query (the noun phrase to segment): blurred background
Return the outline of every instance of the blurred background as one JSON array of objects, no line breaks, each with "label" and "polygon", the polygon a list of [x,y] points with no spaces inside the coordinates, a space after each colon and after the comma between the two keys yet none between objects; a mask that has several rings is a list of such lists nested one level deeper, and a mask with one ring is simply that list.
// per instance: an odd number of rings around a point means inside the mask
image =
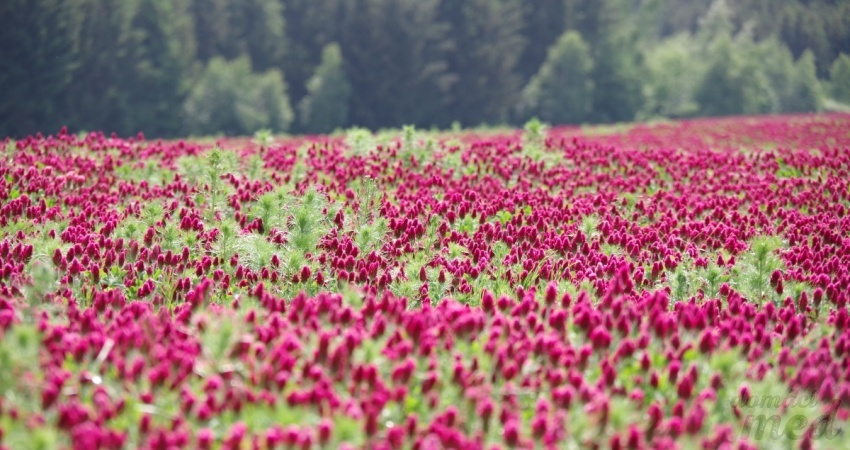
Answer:
[{"label": "blurred background", "polygon": [[127,136],[143,131],[148,138],[211,135],[249,135],[261,130],[279,133],[321,133],[356,126],[373,130],[410,124],[421,128],[521,124],[533,117],[555,124],[605,123],[705,116],[850,110],[850,0],[185,0],[4,0],[0,6],[0,137],[20,137],[37,132],[53,133],[66,124],[72,131],[95,130]]}]

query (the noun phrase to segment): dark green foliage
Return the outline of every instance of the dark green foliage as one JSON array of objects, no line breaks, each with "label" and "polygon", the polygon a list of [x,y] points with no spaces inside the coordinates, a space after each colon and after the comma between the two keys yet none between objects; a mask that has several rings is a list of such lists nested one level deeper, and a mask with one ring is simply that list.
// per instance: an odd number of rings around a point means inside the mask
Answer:
[{"label": "dark green foliage", "polygon": [[261,71],[280,66],[283,62],[287,46],[286,27],[283,4],[278,0],[189,0],[191,4],[190,10],[194,24],[194,32],[198,47],[197,56],[200,61],[206,62],[218,55],[232,60],[245,54],[250,57],[254,70]]},{"label": "dark green foliage", "polygon": [[465,125],[477,125],[481,123],[503,123],[507,121],[510,107],[517,101],[521,80],[515,70],[526,41],[522,36],[523,18],[521,4],[518,0],[442,0],[442,17],[450,26],[450,36],[453,43],[447,57],[449,71],[458,77],[449,94],[450,99],[445,109],[452,112],[451,118]]},{"label": "dark green foliage", "polygon": [[214,57],[223,55],[229,39],[230,31],[230,15],[229,6],[230,0],[191,0],[191,12],[194,23],[195,38],[197,43],[197,59],[205,63]]},{"label": "dark green foliage", "polygon": [[596,43],[597,37],[605,31],[600,29],[604,18],[609,20],[610,16],[603,17],[602,11],[610,6],[610,0],[564,0],[565,8],[564,24],[566,29],[574,30],[578,32],[582,37],[592,48]]},{"label": "dark green foliage", "polygon": [[698,19],[699,27],[695,34],[700,42],[705,46],[710,46],[722,39],[731,38],[735,35],[735,26],[732,20],[734,12],[727,0],[713,0],[704,15]]},{"label": "dark green foliage", "polygon": [[701,113],[708,115],[725,115],[742,113],[744,109],[740,82],[740,76],[737,59],[733,59],[735,55],[733,51],[731,42],[727,40],[719,45],[709,68],[702,80],[695,97],[701,109]]},{"label": "dark green foliage", "polygon": [[129,107],[126,100],[127,93],[122,90],[127,87],[121,84],[124,67],[116,62],[126,59],[127,48],[116,43],[126,43],[133,12],[132,3],[107,0],[82,0],[77,11],[80,22],[75,35],[77,61],[69,84],[63,99],[63,107],[68,113],[68,126],[77,130],[101,130],[107,132],[118,132],[120,128],[119,122]]},{"label": "dark green foliage", "polygon": [[517,69],[523,80],[528,80],[536,73],[546,58],[548,49],[552,46],[563,33],[565,29],[566,7],[564,0],[538,0],[533,2],[522,2],[524,17],[522,34],[527,40],[527,44],[524,48],[519,60]]},{"label": "dark green foliage", "polygon": [[[814,53],[818,76],[823,78],[827,76],[829,66],[839,52],[850,50],[850,2],[831,0],[736,0],[726,2],[730,10],[729,16],[732,34],[747,29],[757,41],[772,37],[779,38],[792,52],[793,57],[798,59],[807,48]],[[705,16],[713,2],[702,0],[657,0],[664,4],[659,8],[660,13],[656,20],[657,32],[659,36],[667,36],[685,31],[695,33],[699,27],[699,19]]]},{"label": "dark green foliage", "polygon": [[594,87],[591,75],[593,64],[588,46],[577,32],[571,31],[566,33],[549,49],[547,57],[539,72],[534,76],[523,91],[522,112],[523,117],[535,116],[547,122],[556,124],[579,123],[586,121],[591,111]]},{"label": "dark green foliage", "polygon": [[850,56],[842,53],[832,64],[830,70],[831,95],[838,101],[843,103],[850,104]]},{"label": "dark green foliage", "polygon": [[437,20],[440,0],[351,0],[344,5],[345,15],[340,42],[345,59],[346,70],[353,89],[350,114],[352,123],[369,128],[394,127],[410,124],[422,127],[449,124],[449,117],[444,109],[449,91],[457,77],[449,72],[447,60],[450,44],[447,35],[449,26]]},{"label": "dark green foliage", "polygon": [[[292,104],[299,105],[299,126],[308,131],[348,125],[374,129],[411,124],[417,127],[523,123],[532,109],[532,78],[541,71],[550,49],[567,30],[577,31],[586,43],[592,64],[593,97],[585,113],[569,113],[569,121],[616,122],[655,117],[688,117],[709,114],[802,112],[821,110],[825,91],[820,80],[831,78],[829,96],[848,102],[840,54],[850,54],[850,1],[822,0],[169,0],[7,0],[0,8],[0,82],[8,87],[0,101],[0,138],[54,130],[66,123],[73,130],[101,130],[129,136],[143,130],[150,137],[178,137],[199,126],[181,114],[188,95],[211,60],[247,58],[254,74],[278,69],[287,83],[245,88],[242,98],[256,97],[261,90],[287,91]],[[322,65],[323,48],[335,41],[340,45],[351,98],[327,91],[332,84],[310,80],[330,77]],[[213,131],[231,133],[263,123],[287,123],[287,110],[266,105],[261,120],[246,112],[241,116],[250,123]],[[315,113],[328,100],[349,107],[332,108],[334,115]],[[306,99],[309,84],[321,86]],[[717,44],[729,39],[730,49]]]},{"label": "dark green foliage", "polygon": [[[771,81],[759,63],[751,58],[757,53],[750,36],[741,35],[737,39],[733,37],[734,25],[732,21],[733,10],[727,0],[714,0],[706,13],[699,21],[700,28],[696,34],[697,40],[702,43],[702,50],[695,56],[706,62],[705,71],[696,90],[694,98],[699,106],[699,115],[718,116],[741,114],[752,114],[769,112],[780,103],[775,91],[771,87]],[[770,47],[765,47],[761,50],[770,52]]]},{"label": "dark green foliage", "polygon": [[626,42],[612,39],[601,46],[602,51],[595,52],[595,66],[592,76],[595,83],[591,121],[604,123],[628,121],[633,120],[643,103],[641,75],[637,54],[629,50]]},{"label": "dark green foliage", "polygon": [[661,13],[658,17],[657,27],[659,36],[665,37],[681,33],[696,33],[699,27],[699,19],[704,16],[710,6],[711,2],[704,0],[660,0],[662,4],[658,9]]},{"label": "dark green foliage", "polygon": [[799,57],[807,49],[813,52],[817,64],[818,74],[823,77],[827,76],[830,63],[837,55],[839,51],[846,51],[850,43],[850,2],[833,2],[825,0],[806,2],[790,2],[783,9],[779,19],[778,33],[782,40],[788,45],[795,57]]},{"label": "dark green foliage", "polygon": [[701,59],[697,55],[698,47],[693,38],[688,34],[682,34],[663,40],[652,48],[646,55],[647,76],[644,80],[644,91],[646,95],[646,100],[641,111],[643,119],[657,117],[680,118],[692,116],[697,113],[699,108],[694,99],[694,94],[703,75],[704,69]]},{"label": "dark green foliage", "polygon": [[222,133],[228,135],[250,135],[261,129],[269,129],[275,132],[286,131],[293,119],[293,115],[286,92],[286,85],[279,71],[273,70],[260,74],[252,72],[250,61],[246,56],[233,61],[229,61],[216,57],[211,60],[200,78],[193,88],[184,105],[185,119],[189,132],[198,135]]},{"label": "dark green foliage", "polygon": [[73,2],[58,0],[10,0],[0,3],[0,84],[3,88],[3,93],[0,97],[0,138],[10,135],[20,137],[40,131],[56,131],[64,124],[67,117],[61,109],[62,104],[56,101],[63,93],[69,84],[75,63],[73,32]]},{"label": "dark green foliage", "polygon": [[642,57],[634,39],[619,25],[623,21],[620,9],[614,0],[593,0],[595,7],[588,9],[589,13],[584,17],[588,22],[594,24],[591,34],[592,38],[587,39],[591,46],[594,66],[591,76],[595,84],[590,119],[595,122],[605,123],[629,121],[633,120],[643,104],[643,87],[641,77]]},{"label": "dark green foliage", "polygon": [[278,67],[282,63],[286,47],[285,21],[283,13],[283,5],[277,0],[230,0],[229,9],[229,27],[230,33],[222,55],[230,59],[245,55],[250,57],[253,69],[261,72],[274,67]]},{"label": "dark green foliage", "polygon": [[755,41],[753,30],[744,30],[732,37],[734,27],[732,10],[725,1],[715,1],[700,21],[700,27],[694,37],[686,34],[662,40],[647,53],[648,77],[646,84],[647,101],[642,112],[644,117],[662,116],[679,117],[697,114],[708,115],[808,112],[822,110],[822,89],[816,76],[813,56],[808,52],[795,63],[792,52],[779,40],[772,38]]},{"label": "dark green foliage", "polygon": [[345,76],[342,54],[339,47],[335,42],[326,46],[322,53],[322,61],[307,84],[307,94],[299,104],[299,119],[302,131],[312,133],[327,133],[346,125],[348,117],[348,103],[351,93],[351,88]]},{"label": "dark green foliage", "polygon": [[274,132],[283,132],[288,130],[294,119],[294,114],[287,93],[287,87],[284,76],[276,69],[272,69],[256,76],[252,86],[247,87],[248,98],[254,98],[254,105],[249,110],[258,111],[255,122],[245,121],[246,129],[253,130],[252,134],[261,129],[268,129]]},{"label": "dark green foliage", "polygon": [[771,94],[767,99],[767,111],[774,113],[787,112],[791,111],[792,96],[797,77],[793,57],[789,49],[774,39],[769,39],[756,44],[748,44],[744,50],[744,58],[752,61],[756,61],[760,71],[764,74],[771,88]]},{"label": "dark green foliage", "polygon": [[195,50],[187,1],[163,0],[139,0],[131,16],[129,27],[124,37],[123,46],[126,52],[116,58],[120,71],[117,81],[121,110],[117,130],[121,135],[130,135],[141,131],[154,136],[175,136],[180,134],[182,128],[180,108],[188,92],[188,83]]},{"label": "dark green foliage", "polygon": [[729,38],[724,37],[719,39],[712,50],[709,57],[709,66],[694,97],[700,106],[700,114],[711,116],[719,116],[739,114],[752,114],[766,111],[769,107],[768,96],[763,94],[769,93],[768,79],[756,69],[755,65],[745,60],[741,54],[735,50],[733,43]]},{"label": "dark green foliage", "polygon": [[180,107],[188,90],[188,84],[194,64],[195,46],[188,0],[146,0],[118,2],[107,0],[80,0],[75,11],[79,21],[74,38],[77,62],[66,90],[60,97],[70,126],[77,129],[95,129],[129,136],[141,131],[153,136],[177,136],[182,130]]},{"label": "dark green foliage", "polygon": [[307,82],[320,62],[325,45],[338,40],[339,28],[342,22],[340,15],[342,2],[347,0],[284,0],[284,14],[286,18],[287,52],[281,66],[286,77],[290,90],[290,96],[294,103],[300,102],[306,94],[306,86]]},{"label": "dark green foliage", "polygon": [[806,50],[796,63],[794,69],[795,78],[790,91],[790,94],[784,106],[783,112],[801,112],[820,111],[823,106],[823,92],[821,84],[817,77],[816,72],[815,58],[813,52]]}]

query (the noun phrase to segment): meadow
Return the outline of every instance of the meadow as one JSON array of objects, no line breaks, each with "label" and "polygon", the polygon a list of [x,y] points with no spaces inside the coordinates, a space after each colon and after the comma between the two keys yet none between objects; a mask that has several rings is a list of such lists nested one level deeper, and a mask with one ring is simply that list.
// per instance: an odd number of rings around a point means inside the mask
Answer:
[{"label": "meadow", "polygon": [[553,128],[532,121],[522,130],[423,131],[412,127],[374,134],[360,128],[323,136],[281,137],[259,132],[253,139],[155,140],[67,132],[2,142],[0,153],[0,449],[108,449],[131,448],[265,449],[718,448],[849,448],[850,401],[850,114],[822,114],[706,119],[600,128]]}]

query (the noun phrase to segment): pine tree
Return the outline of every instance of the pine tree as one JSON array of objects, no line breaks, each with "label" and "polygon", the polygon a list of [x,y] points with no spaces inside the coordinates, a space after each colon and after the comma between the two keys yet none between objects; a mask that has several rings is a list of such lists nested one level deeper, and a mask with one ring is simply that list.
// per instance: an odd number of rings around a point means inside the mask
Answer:
[{"label": "pine tree", "polygon": [[286,25],[283,2],[279,0],[189,0],[191,14],[194,25],[194,34],[197,45],[197,58],[204,63],[217,56],[221,56],[227,59],[235,59],[246,55],[250,57],[254,70],[262,71],[283,65],[287,47]]},{"label": "pine tree", "polygon": [[241,121],[245,135],[251,135],[262,129],[268,129],[273,132],[280,133],[287,131],[294,119],[294,114],[287,93],[287,86],[281,72],[276,69],[271,69],[260,74],[254,74],[255,81],[250,82],[244,101],[237,105],[258,112],[256,122]]},{"label": "pine tree", "polygon": [[816,112],[821,110],[823,106],[823,93],[821,84],[817,77],[816,71],[815,58],[814,53],[808,50],[803,53],[794,66],[794,82],[790,97],[784,112]]},{"label": "pine tree", "polygon": [[765,100],[767,104],[766,112],[775,113],[787,112],[791,111],[790,104],[796,78],[796,70],[793,57],[789,49],[776,39],[767,39],[755,44],[747,43],[741,47],[746,58],[751,61],[757,61],[758,70],[763,73],[771,87],[770,94]]},{"label": "pine tree", "polygon": [[297,105],[307,93],[306,88],[307,83],[320,63],[324,47],[332,42],[338,41],[342,24],[341,13],[341,4],[343,0],[281,0],[284,5],[284,14],[286,18],[287,52],[281,66],[287,78],[292,101]]},{"label": "pine tree", "polygon": [[745,60],[741,52],[737,51],[730,37],[720,37],[711,51],[709,65],[705,75],[696,93],[695,98],[700,107],[700,115],[719,116],[741,114],[752,114],[768,112],[770,107],[770,98],[776,94],[772,92],[769,81],[755,62]]},{"label": "pine tree", "polygon": [[706,0],[662,0],[662,5],[659,9],[661,13],[658,18],[659,33],[662,37],[671,36],[683,32],[694,33],[698,30],[700,18],[704,16],[710,5]]},{"label": "pine tree", "polygon": [[614,18],[614,13],[615,9],[612,0],[565,0],[565,23],[566,29],[577,31],[593,50],[600,38],[607,32],[611,24],[606,23]]},{"label": "pine tree", "polygon": [[518,64],[518,71],[523,81],[529,80],[542,65],[546,58],[548,49],[552,46],[565,31],[566,8],[564,0],[539,0],[532,2],[526,1],[522,3],[524,16],[522,34],[528,41],[520,57]]},{"label": "pine tree", "polygon": [[458,78],[450,93],[450,102],[445,108],[451,119],[467,125],[476,125],[482,123],[503,123],[507,121],[510,110],[515,103],[519,93],[521,79],[516,72],[516,65],[527,42],[520,33],[523,26],[522,3],[517,0],[442,0],[442,18],[451,26],[450,35],[454,44],[448,55],[449,71]]},{"label": "pine tree", "polygon": [[228,7],[228,28],[230,32],[223,56],[231,59],[246,55],[250,57],[253,69],[259,72],[275,67],[279,67],[282,62],[286,49],[285,23],[283,6],[278,0],[230,0]]},{"label": "pine tree", "polygon": [[643,72],[641,54],[633,37],[625,33],[626,29],[622,29],[621,24],[623,20],[618,7],[613,0],[595,0],[591,23],[596,23],[591,32],[592,39],[587,39],[591,46],[594,65],[592,75],[595,85],[592,107],[591,120],[598,123],[632,121],[644,103],[642,77]]},{"label": "pine tree", "polygon": [[743,97],[739,82],[738,65],[737,56],[733,50],[731,40],[725,38],[717,47],[711,63],[699,87],[695,97],[700,106],[702,115],[717,116],[739,114],[743,112],[744,108],[742,103]]},{"label": "pine tree", "polygon": [[201,75],[192,88],[184,106],[185,120],[188,132],[197,135],[221,133],[232,135],[237,135],[243,132],[235,109],[238,93],[238,84],[245,82],[251,76],[250,61],[243,59],[230,62],[220,57],[214,57],[209,62]]},{"label": "pine tree", "polygon": [[126,53],[116,61],[122,69],[120,77],[115,81],[123,107],[118,130],[121,134],[130,135],[141,131],[150,136],[166,137],[179,135],[182,127],[180,108],[188,92],[188,77],[194,57],[195,49],[187,0],[140,0],[134,11],[126,35],[120,44]]},{"label": "pine tree", "polygon": [[194,26],[195,38],[197,45],[197,57],[199,61],[205,63],[214,57],[223,55],[227,46],[232,33],[230,29],[231,21],[230,0],[191,0],[191,12]]},{"label": "pine tree", "polygon": [[75,40],[77,47],[76,62],[69,86],[63,99],[63,108],[72,113],[68,115],[68,124],[72,129],[83,130],[98,130],[108,133],[121,131],[120,119],[127,114],[130,106],[119,84],[124,71],[123,61],[127,59],[126,50],[123,43],[127,40],[130,25],[135,6],[132,2],[117,2],[110,0],[82,0],[78,9],[80,24],[75,33]]},{"label": "pine tree", "polygon": [[563,34],[561,38],[549,49],[546,60],[537,73],[523,91],[524,118],[535,116],[547,122],[559,124],[585,122],[589,117],[594,87],[591,77],[593,66],[589,48],[577,32],[571,31]]},{"label": "pine tree", "polygon": [[735,27],[732,21],[733,11],[727,0],[713,0],[704,15],[699,17],[698,22],[699,26],[697,34],[698,39],[709,45],[721,39],[730,38],[734,35]]},{"label": "pine tree", "polygon": [[8,0],[0,4],[0,45],[4,49],[0,54],[0,84],[4,90],[0,103],[0,139],[6,136],[20,137],[40,131],[57,131],[65,120],[59,99],[63,96],[70,81],[74,63],[73,9],[75,2],[56,0]]},{"label": "pine tree", "polygon": [[830,70],[831,93],[835,100],[846,104],[850,104],[850,56],[843,53],[832,63]]},{"label": "pine tree", "polygon": [[346,124],[348,117],[348,103],[351,93],[351,88],[345,76],[342,55],[338,44],[333,43],[326,46],[322,53],[322,61],[311,78],[307,83],[307,96],[299,103],[300,122],[303,130],[312,133],[327,133]]},{"label": "pine tree", "polygon": [[657,117],[678,118],[691,116],[698,112],[698,106],[694,100],[694,96],[698,83],[702,79],[705,68],[701,58],[697,57],[698,46],[689,34],[684,33],[663,40],[651,48],[646,56],[647,76],[644,84],[646,91],[647,99],[641,111],[642,119]]},{"label": "pine tree", "polygon": [[826,76],[829,62],[834,56],[833,51],[827,31],[826,17],[830,16],[831,11],[821,12],[814,8],[815,5],[809,5],[799,2],[792,2],[789,6],[784,9],[780,21],[780,28],[779,32],[782,39],[790,49],[795,57],[799,57],[807,50],[814,52],[821,64],[818,71],[821,76]]},{"label": "pine tree", "polygon": [[439,0],[353,0],[345,4],[345,19],[341,31],[340,45],[345,58],[346,73],[352,86],[351,121],[367,128],[397,127],[407,124],[423,127],[446,124],[447,118],[443,110],[449,90],[455,79],[449,72],[446,59],[449,48],[446,24],[437,21]]}]

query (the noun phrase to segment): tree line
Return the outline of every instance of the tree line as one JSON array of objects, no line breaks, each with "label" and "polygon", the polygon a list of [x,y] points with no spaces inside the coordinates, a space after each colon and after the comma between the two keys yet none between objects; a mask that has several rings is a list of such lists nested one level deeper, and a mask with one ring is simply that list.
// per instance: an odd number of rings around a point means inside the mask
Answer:
[{"label": "tree line", "polygon": [[847,108],[850,97],[850,2],[827,0],[497,0],[63,0],[7,0],[0,7],[0,73],[0,136],[19,137],[39,131],[51,132],[66,124],[73,130],[101,130],[129,136],[142,131],[149,137],[221,134],[242,136],[264,128],[275,132],[320,133],[351,126],[377,129],[410,124],[425,128],[523,123],[533,116],[552,123],[605,123],[666,117],[811,111]]}]

